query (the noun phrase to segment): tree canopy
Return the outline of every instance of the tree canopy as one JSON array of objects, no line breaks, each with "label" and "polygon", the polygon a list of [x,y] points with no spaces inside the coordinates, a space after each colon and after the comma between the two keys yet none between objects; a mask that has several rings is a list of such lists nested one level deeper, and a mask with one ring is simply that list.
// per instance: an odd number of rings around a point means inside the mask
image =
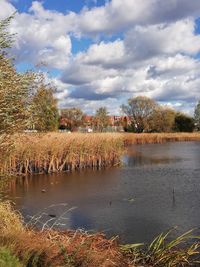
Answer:
[{"label": "tree canopy", "polygon": [[7,29],[11,21],[13,16],[12,16],[4,20],[0,21],[0,134],[11,134],[22,131],[34,124],[38,130],[44,131],[48,131],[56,129],[56,125],[58,125],[58,116],[57,103],[53,95],[54,91],[51,85],[45,83],[41,75],[32,72],[18,73],[15,68],[12,61],[4,50],[12,46],[13,39],[13,35],[9,34]]},{"label": "tree canopy", "polygon": [[94,117],[94,122],[96,130],[100,131],[101,132],[109,125],[110,121],[108,112],[106,107],[100,107],[100,108],[96,110],[95,119]]},{"label": "tree canopy", "polygon": [[83,124],[83,120],[85,115],[84,115],[83,111],[79,108],[76,108],[75,107],[71,108],[63,109],[61,112],[61,119],[63,119],[63,121],[62,126],[71,131],[75,130],[75,129]]},{"label": "tree canopy", "polygon": [[8,27],[12,18],[12,16],[4,20],[0,21],[0,134],[4,133],[9,134],[14,132],[23,130],[25,126],[26,122],[27,111],[26,110],[28,97],[30,93],[30,84],[32,80],[32,76],[28,73],[21,74],[17,72],[13,65],[13,62],[8,57],[5,52],[5,49],[11,47],[13,39],[13,35],[10,35],[7,30]]},{"label": "tree canopy", "polygon": [[122,110],[131,120],[131,127],[134,132],[139,132],[137,133],[146,132],[151,132],[152,130],[152,123],[153,117],[158,108],[158,104],[153,100],[144,96],[137,96],[139,97],[132,98],[128,100],[128,104],[126,105],[122,105]]},{"label": "tree canopy", "polygon": [[175,123],[174,130],[180,132],[193,132],[195,127],[194,119],[191,117],[183,113],[177,112],[179,113],[176,113],[175,119]]},{"label": "tree canopy", "polygon": [[43,76],[37,76],[37,74],[35,79],[36,79],[34,87],[35,91],[32,96],[29,111],[29,128],[34,129],[38,131],[53,131],[58,129],[59,115],[57,105],[57,101],[55,97],[54,96],[55,89],[51,83],[49,83],[45,82],[45,80]]},{"label": "tree canopy", "polygon": [[10,48],[12,45],[14,38],[14,34],[10,34],[8,31],[8,28],[10,24],[12,19],[13,19],[14,15],[11,16],[3,20],[0,20],[0,53],[2,54],[5,50],[6,48]]}]

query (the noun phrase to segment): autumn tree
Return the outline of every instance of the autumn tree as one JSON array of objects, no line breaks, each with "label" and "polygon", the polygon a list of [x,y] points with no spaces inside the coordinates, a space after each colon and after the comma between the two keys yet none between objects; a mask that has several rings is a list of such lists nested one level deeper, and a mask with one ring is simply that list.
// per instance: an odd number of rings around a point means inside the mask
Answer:
[{"label": "autumn tree", "polygon": [[61,126],[71,131],[73,131],[77,128],[83,125],[84,118],[85,116],[83,112],[80,108],[76,108],[75,107],[71,108],[67,108],[62,110],[61,113]]},{"label": "autumn tree", "polygon": [[195,121],[195,125],[198,131],[200,131],[200,101],[199,101],[195,109],[194,116]]},{"label": "autumn tree", "polygon": [[152,132],[172,132],[173,130],[174,125],[175,121],[175,116],[176,112],[173,109],[165,107],[159,106],[161,107],[157,107],[154,113],[152,114],[150,122],[150,128]]},{"label": "autumn tree", "polygon": [[35,129],[38,131],[42,131],[44,132],[49,131],[53,131],[58,129],[59,115],[57,105],[57,101],[54,95],[55,91],[54,87],[51,83],[47,83],[43,75],[35,75],[35,79],[33,89],[34,87],[34,92],[31,98],[31,100],[29,110],[29,128],[31,129]]},{"label": "autumn tree", "polygon": [[139,133],[146,132],[151,132],[152,130],[152,121],[156,112],[159,107],[157,103],[153,100],[144,96],[137,96],[139,97],[132,98],[128,100],[128,104],[126,105],[122,105],[122,111],[130,118],[132,131]]},{"label": "autumn tree", "polygon": [[109,114],[106,107],[100,107],[100,108],[96,110],[96,115],[95,113],[94,121],[95,127],[97,131],[102,132],[105,128],[109,126],[110,122]]},{"label": "autumn tree", "polygon": [[13,17],[8,17],[10,18],[0,21],[0,134],[10,134],[24,130],[26,126],[27,109],[26,108],[28,97],[30,93],[30,85],[32,81],[32,75],[27,73],[23,74],[19,74],[14,67],[12,60],[8,58],[6,54],[5,49],[9,48],[12,44],[12,40],[13,36],[8,33],[7,28],[12,18]]},{"label": "autumn tree", "polygon": [[13,19],[14,15],[11,16],[5,19],[0,21],[0,55],[5,54],[5,49],[10,48],[12,46],[14,38],[14,34],[10,34],[8,30],[8,28],[10,24],[12,19]]},{"label": "autumn tree", "polygon": [[30,86],[32,79],[32,75],[26,73],[24,74],[19,74],[16,70],[11,59],[8,57],[7,50],[9,48],[12,46],[13,39],[13,35],[10,35],[7,29],[11,21],[12,17],[7,18],[7,19],[0,21],[0,154],[1,152],[0,166],[10,153],[14,145],[14,141],[12,137],[13,133],[21,132],[25,129],[27,121],[27,103],[30,93]]}]

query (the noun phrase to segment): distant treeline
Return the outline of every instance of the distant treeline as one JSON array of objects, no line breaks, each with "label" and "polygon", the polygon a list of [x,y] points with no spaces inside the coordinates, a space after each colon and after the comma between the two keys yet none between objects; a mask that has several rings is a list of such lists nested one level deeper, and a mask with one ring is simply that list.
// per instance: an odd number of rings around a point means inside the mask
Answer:
[{"label": "distant treeline", "polygon": [[161,132],[193,132],[196,128],[196,130],[200,130],[200,105],[198,102],[197,108],[196,106],[194,117],[188,115],[180,112],[178,112],[171,108],[164,106],[159,105],[158,103],[151,99],[144,96],[139,96],[134,98],[129,99],[127,105],[122,105],[120,109],[122,116],[117,116],[109,115],[106,107],[102,107],[96,110],[96,114],[92,116],[85,115],[81,109],[77,108],[73,108],[63,109],[60,116],[60,129],[64,129],[72,131],[76,131],[80,127],[91,129],[94,131],[101,132],[111,129],[110,127],[118,127],[115,129],[122,129],[126,132],[144,133]]}]

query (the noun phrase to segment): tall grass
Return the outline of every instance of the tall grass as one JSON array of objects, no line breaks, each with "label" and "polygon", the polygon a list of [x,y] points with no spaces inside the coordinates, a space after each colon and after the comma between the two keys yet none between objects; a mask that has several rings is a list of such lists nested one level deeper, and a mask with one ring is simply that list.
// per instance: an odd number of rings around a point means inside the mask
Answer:
[{"label": "tall grass", "polygon": [[130,258],[132,263],[136,266],[141,266],[167,267],[200,266],[200,247],[199,236],[193,236],[193,229],[183,234],[172,240],[169,240],[169,236],[173,230],[171,230],[166,233],[162,233],[153,240],[151,244],[145,247],[143,244],[136,244],[122,245],[121,248],[122,253]]},{"label": "tall grass", "polygon": [[[150,267],[177,267],[200,266],[199,257],[200,259],[200,237],[194,236],[192,230],[170,241],[171,231],[163,233],[156,237],[150,245],[134,244],[120,245],[117,238],[106,239],[102,233],[90,234],[79,230],[75,231],[70,230],[63,232],[51,229],[43,231],[39,231],[23,226],[22,216],[15,211],[9,202],[1,203],[0,204],[0,248],[3,248],[3,253],[4,261],[19,263],[18,258],[22,266],[37,267],[56,267],[60,266],[75,267],[92,267],[96,266],[103,267],[137,267],[141,266]],[[0,258],[1,256],[1,249],[0,250]],[[17,266],[9,265],[13,267]]]},{"label": "tall grass", "polygon": [[46,173],[69,171],[77,169],[94,168],[100,168],[119,165],[121,156],[125,151],[126,146],[133,144],[158,143],[173,141],[200,141],[200,133],[175,133],[153,134],[143,134],[121,133],[84,134],[74,133],[70,134],[64,133],[34,134],[13,135],[14,143],[11,155],[7,160],[2,163],[0,169],[1,173],[19,174]]},{"label": "tall grass", "polygon": [[50,229],[43,231],[38,231],[23,225],[20,214],[16,213],[9,202],[4,203],[0,201],[0,248],[2,247],[10,250],[11,254],[19,258],[19,259],[23,266],[36,267],[78,267],[89,267],[100,266],[111,267],[120,266],[127,267],[127,261],[123,256],[119,249],[118,245],[115,239],[107,240],[104,235],[98,233],[94,234],[90,234],[80,231],[70,231],[70,230],[63,232]]},{"label": "tall grass", "polygon": [[100,134],[91,135],[85,134],[72,134],[52,133],[50,134],[27,134],[19,136],[15,136],[15,147],[9,159],[3,165],[2,171],[8,173],[26,174],[39,173],[47,173],[67,171],[71,171],[76,169],[95,168],[99,168],[116,165],[120,163],[120,157],[124,150],[123,142],[120,136],[109,134],[100,135]]}]

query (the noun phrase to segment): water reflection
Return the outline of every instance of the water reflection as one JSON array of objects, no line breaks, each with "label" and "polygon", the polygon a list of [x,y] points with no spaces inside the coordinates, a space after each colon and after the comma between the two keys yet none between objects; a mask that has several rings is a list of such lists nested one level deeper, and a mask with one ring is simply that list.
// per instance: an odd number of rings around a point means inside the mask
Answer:
[{"label": "water reflection", "polygon": [[[180,231],[184,231],[199,226],[200,218],[200,163],[200,143],[194,142],[184,143],[173,143],[150,145],[140,145],[131,147],[128,153],[124,158],[124,165],[120,168],[115,168],[98,171],[88,171],[72,173],[65,173],[57,175],[41,175],[25,178],[18,178],[10,184],[10,192],[9,197],[16,202],[17,207],[21,210],[26,219],[52,205],[56,205],[60,203],[66,203],[68,208],[73,207],[77,207],[67,214],[67,219],[62,222],[61,228],[70,228],[74,229],[81,228],[88,230],[97,230],[104,231],[108,236],[119,235],[123,242],[143,242],[151,240],[154,236],[175,226],[179,227]],[[66,207],[55,208],[47,211],[46,219],[57,219],[65,211]]]}]

